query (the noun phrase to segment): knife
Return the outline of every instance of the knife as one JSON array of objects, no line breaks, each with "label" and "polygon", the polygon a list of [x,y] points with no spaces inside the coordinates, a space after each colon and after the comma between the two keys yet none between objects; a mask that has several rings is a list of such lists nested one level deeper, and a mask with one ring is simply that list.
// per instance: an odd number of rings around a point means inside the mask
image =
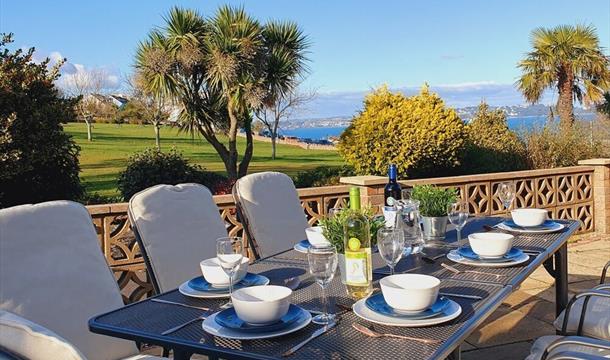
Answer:
[{"label": "knife", "polygon": [[337,321],[335,321],[315,331],[310,337],[299,343],[287,351],[282,354],[283,357],[287,357],[292,355],[293,354],[312,340],[318,337],[327,332],[333,328],[337,325]]}]

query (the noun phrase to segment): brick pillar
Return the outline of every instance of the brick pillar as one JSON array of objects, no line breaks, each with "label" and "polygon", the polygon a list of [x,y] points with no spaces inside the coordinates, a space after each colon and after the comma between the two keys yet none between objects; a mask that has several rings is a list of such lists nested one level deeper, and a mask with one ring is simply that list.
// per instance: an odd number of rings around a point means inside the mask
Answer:
[{"label": "brick pillar", "polygon": [[365,176],[342,177],[339,181],[343,184],[353,186],[357,186],[360,188],[361,202],[361,207],[369,206],[373,208],[376,213],[381,213],[381,206],[383,206],[384,200],[384,187],[387,182],[387,177],[367,175]]},{"label": "brick pillar", "polygon": [[610,234],[610,159],[606,158],[601,158],[599,159],[591,159],[579,161],[579,165],[593,166],[595,168],[592,181],[594,201],[594,213],[595,231],[604,234]]}]

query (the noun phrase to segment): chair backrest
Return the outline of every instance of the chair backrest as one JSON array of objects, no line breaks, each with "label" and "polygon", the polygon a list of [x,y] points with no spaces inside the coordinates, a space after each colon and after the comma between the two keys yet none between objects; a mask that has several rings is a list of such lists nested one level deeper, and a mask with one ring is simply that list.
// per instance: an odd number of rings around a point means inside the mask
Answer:
[{"label": "chair backrest", "polygon": [[90,215],[81,204],[68,201],[54,201],[33,205],[23,205],[0,210],[0,309],[12,312],[51,330],[74,345],[89,359],[116,359],[138,353],[135,343],[90,333],[88,329],[88,320],[94,316],[123,306],[119,288],[102,252]]},{"label": "chair backrest", "polygon": [[233,194],[236,203],[245,220],[250,241],[255,254],[259,257],[269,256],[290,248],[296,243],[306,238],[305,229],[309,226],[296,189],[290,177],[282,173],[274,172],[262,172],[241,177],[235,184]]},{"label": "chair backrest", "polygon": [[199,263],[202,260],[216,256],[216,239],[227,236],[226,228],[210,191],[205,186],[190,183],[175,185],[157,185],[135,194],[129,201],[129,217],[146,261],[147,266],[157,292],[165,292],[176,288],[183,282],[201,274]]},{"label": "chair backrest", "polygon": [[74,360],[86,360],[83,354],[71,344],[52,331],[8,311],[0,310],[0,347],[9,351],[10,353],[29,360],[44,360],[51,359]]}]

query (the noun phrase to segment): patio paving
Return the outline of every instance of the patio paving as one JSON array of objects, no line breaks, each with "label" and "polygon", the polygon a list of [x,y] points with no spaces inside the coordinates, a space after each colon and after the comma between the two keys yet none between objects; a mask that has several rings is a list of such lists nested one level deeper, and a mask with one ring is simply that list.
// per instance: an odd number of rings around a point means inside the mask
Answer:
[{"label": "patio paving", "polygon": [[[552,324],[554,320],[554,290],[553,279],[543,268],[539,268],[535,273],[522,284],[521,288],[513,293],[489,319],[484,323],[467,339],[467,343],[463,346],[463,360],[480,360],[493,358],[494,360],[523,359],[528,355],[532,343],[537,337],[554,334],[555,330]],[[598,284],[601,271],[606,262],[610,260],[610,235],[589,234],[576,237],[568,246],[569,291],[571,296],[576,292],[588,289]]]}]

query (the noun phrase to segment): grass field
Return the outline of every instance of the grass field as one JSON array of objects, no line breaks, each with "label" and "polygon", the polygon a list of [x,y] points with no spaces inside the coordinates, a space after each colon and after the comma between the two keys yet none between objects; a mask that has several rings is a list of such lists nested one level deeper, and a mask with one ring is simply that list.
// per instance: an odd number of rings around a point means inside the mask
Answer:
[{"label": "grass field", "polygon": [[[64,125],[64,129],[73,136],[75,140],[81,147],[80,159],[81,171],[81,178],[88,192],[104,195],[119,195],[116,186],[117,174],[125,168],[128,157],[132,154],[154,146],[154,131],[151,126],[125,125],[118,127],[114,124],[94,124],[93,135],[93,142],[88,142],[86,138],[86,127],[84,123],[72,123]],[[255,142],[254,147],[254,155],[249,168],[250,173],[271,170],[284,172],[290,175],[294,175],[300,171],[321,166],[337,166],[343,163],[336,151],[307,150],[294,146],[278,145],[276,160],[271,160],[271,143]],[[179,134],[175,128],[161,128],[161,140],[162,150],[167,150],[173,147],[182,152],[189,161],[200,165],[211,171],[224,173],[224,166],[220,158],[211,146],[205,140],[198,137],[191,139],[190,135],[183,133]],[[241,152],[245,144],[245,139],[239,138],[238,146]]]}]

